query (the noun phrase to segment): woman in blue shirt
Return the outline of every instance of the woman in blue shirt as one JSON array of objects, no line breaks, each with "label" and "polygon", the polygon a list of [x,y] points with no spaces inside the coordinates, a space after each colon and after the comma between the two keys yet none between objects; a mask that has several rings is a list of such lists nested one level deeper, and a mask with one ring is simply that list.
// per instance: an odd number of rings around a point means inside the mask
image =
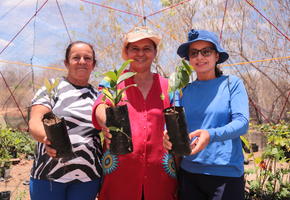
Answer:
[{"label": "woman in blue shirt", "polygon": [[[191,155],[182,157],[180,173],[180,200],[244,200],[244,174],[242,146],[240,136],[246,133],[248,129],[249,115],[248,96],[243,83],[237,76],[224,76],[222,72],[216,65],[228,60],[229,54],[221,47],[215,34],[211,32],[203,30],[191,30],[188,34],[188,41],[180,45],[177,52],[179,56],[188,60],[193,67],[198,78],[184,88],[180,103],[184,107],[188,128],[189,136],[192,141],[191,146]],[[169,150],[171,146],[166,133],[164,139],[164,147]]]}]

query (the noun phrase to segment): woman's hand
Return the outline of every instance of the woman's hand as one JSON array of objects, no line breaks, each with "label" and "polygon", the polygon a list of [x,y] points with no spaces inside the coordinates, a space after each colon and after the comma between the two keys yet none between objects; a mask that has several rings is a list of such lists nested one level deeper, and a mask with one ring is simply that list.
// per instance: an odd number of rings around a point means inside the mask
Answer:
[{"label": "woman's hand", "polygon": [[47,154],[51,157],[55,158],[57,154],[57,151],[50,146],[51,144],[51,143],[47,138],[46,136],[43,140],[43,142],[45,145],[45,149]]},{"label": "woman's hand", "polygon": [[104,134],[104,139],[107,150],[108,148],[109,150],[110,146],[112,135],[109,131],[110,131],[109,128],[105,127],[103,127],[102,130],[103,136]]},{"label": "woman's hand", "polygon": [[210,140],[210,135],[208,131],[206,130],[199,129],[189,134],[189,137],[191,141],[193,137],[195,139],[190,143],[191,148],[191,155],[195,154],[203,150],[208,144]]},{"label": "woman's hand", "polygon": [[163,140],[163,144],[164,148],[168,151],[172,149],[172,144],[169,140],[169,137],[167,133],[168,133],[166,129],[164,132]]}]

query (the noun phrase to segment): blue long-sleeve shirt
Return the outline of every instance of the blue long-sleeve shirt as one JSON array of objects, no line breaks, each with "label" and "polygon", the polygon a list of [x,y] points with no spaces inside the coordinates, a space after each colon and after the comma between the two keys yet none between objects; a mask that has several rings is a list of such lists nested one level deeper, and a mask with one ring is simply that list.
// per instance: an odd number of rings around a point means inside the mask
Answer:
[{"label": "blue long-sleeve shirt", "polygon": [[180,100],[180,104],[184,107],[189,133],[198,129],[203,129],[208,130],[210,137],[210,142],[206,148],[200,152],[194,155],[184,157],[180,166],[185,170],[194,173],[220,176],[239,177],[244,173],[243,159],[244,161],[240,136],[246,133],[248,129],[249,115],[248,96],[243,83],[237,76],[221,76],[221,77],[206,81],[195,81],[191,83],[183,89],[183,95]]}]

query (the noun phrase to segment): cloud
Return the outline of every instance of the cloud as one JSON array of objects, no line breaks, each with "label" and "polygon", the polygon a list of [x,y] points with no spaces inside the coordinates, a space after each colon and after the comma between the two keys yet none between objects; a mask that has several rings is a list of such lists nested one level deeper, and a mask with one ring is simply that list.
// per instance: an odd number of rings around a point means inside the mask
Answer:
[{"label": "cloud", "polygon": [[[18,1],[14,0],[1,0],[0,7],[5,9],[6,8],[10,8],[20,5],[18,6],[25,7],[31,7],[31,6],[35,7],[37,2],[39,6],[43,4],[46,0],[16,0]],[[78,1],[80,0],[59,0],[59,3],[64,3],[69,2]],[[55,4],[55,1],[54,2]]]},{"label": "cloud", "polygon": [[[0,4],[2,8],[8,7],[6,8],[14,7],[19,5],[23,7],[24,6],[29,6],[36,5],[36,2],[38,1],[34,0],[17,0],[19,1],[13,0],[15,1],[7,0],[2,0],[1,4]],[[39,2],[41,2],[40,0]]]},{"label": "cloud", "polygon": [[[3,48],[7,45],[9,41],[2,39],[0,39],[0,50],[2,50],[2,48]],[[12,44],[11,42],[10,46],[14,46],[13,42]]]}]

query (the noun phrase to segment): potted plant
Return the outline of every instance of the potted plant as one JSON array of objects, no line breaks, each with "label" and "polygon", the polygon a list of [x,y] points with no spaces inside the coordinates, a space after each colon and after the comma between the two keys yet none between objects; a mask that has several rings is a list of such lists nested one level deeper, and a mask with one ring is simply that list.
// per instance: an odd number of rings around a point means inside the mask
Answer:
[{"label": "potted plant", "polygon": [[177,91],[182,95],[182,89],[189,83],[190,77],[193,71],[192,67],[186,63],[186,61],[182,58],[181,65],[177,66],[174,72],[170,75],[169,80],[169,92],[173,94],[174,102],[173,106],[165,109],[164,112],[165,120],[168,133],[169,139],[172,144],[172,150],[169,152],[178,155],[189,155],[191,151],[190,142],[187,131],[187,126],[186,124],[184,110],[182,106],[175,106],[175,96]]},{"label": "potted plant", "polygon": [[[56,149],[57,153],[56,158],[60,158],[69,159],[74,157],[74,154],[72,150],[72,146],[69,138],[66,126],[66,123],[64,117],[60,118],[56,116],[52,111],[45,114],[44,115],[42,120],[45,131],[48,139],[51,143],[51,147],[55,149]],[[50,80],[45,79],[45,85],[50,102],[52,102],[52,99],[56,97],[55,96],[57,92],[57,87],[59,83],[59,79],[57,79],[53,82],[48,81]]]},{"label": "potted plant", "polygon": [[11,163],[9,158],[1,158],[0,161],[0,178],[8,179],[10,176],[10,171]]},{"label": "potted plant", "polygon": [[10,200],[11,192],[12,191],[1,191],[0,194],[0,199],[3,200]]},{"label": "potted plant", "polygon": [[119,105],[125,93],[124,93],[128,88],[133,86],[137,86],[136,84],[132,84],[120,89],[118,87],[122,82],[136,74],[135,72],[123,72],[129,63],[134,60],[128,60],[122,64],[122,65],[118,70],[116,69],[107,72],[103,74],[105,76],[105,80],[108,81],[109,85],[108,87],[103,87],[102,89],[103,97],[103,101],[108,100],[112,106],[106,108],[106,125],[109,129],[112,136],[110,146],[110,152],[113,154],[120,155],[129,153],[133,151],[133,147],[131,134],[131,130],[129,118],[127,105]]}]

